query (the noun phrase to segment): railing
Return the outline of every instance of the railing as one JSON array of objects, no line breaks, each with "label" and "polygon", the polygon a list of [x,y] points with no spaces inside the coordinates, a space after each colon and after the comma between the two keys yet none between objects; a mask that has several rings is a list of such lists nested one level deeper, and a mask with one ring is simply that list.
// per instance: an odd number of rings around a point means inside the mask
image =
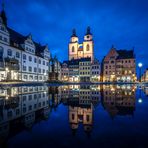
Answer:
[{"label": "railing", "polygon": [[10,70],[19,70],[19,61],[17,59],[13,58],[10,58],[8,57],[4,59],[5,61],[5,67],[6,67]]},{"label": "railing", "polygon": [[5,67],[6,67],[10,70],[19,70],[19,65],[15,64],[7,64],[6,62]]}]

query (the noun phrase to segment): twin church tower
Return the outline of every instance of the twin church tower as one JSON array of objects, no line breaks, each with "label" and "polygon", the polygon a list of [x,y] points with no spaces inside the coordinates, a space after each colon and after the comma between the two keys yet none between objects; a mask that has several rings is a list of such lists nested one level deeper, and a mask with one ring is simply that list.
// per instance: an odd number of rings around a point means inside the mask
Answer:
[{"label": "twin church tower", "polygon": [[82,44],[79,44],[79,40],[77,34],[76,36],[76,31],[74,28],[73,30],[69,45],[69,60],[76,59],[87,58],[91,58],[91,61],[94,61],[94,48],[93,37],[90,31],[90,27],[87,27],[87,29],[86,33],[84,37],[84,40]]}]

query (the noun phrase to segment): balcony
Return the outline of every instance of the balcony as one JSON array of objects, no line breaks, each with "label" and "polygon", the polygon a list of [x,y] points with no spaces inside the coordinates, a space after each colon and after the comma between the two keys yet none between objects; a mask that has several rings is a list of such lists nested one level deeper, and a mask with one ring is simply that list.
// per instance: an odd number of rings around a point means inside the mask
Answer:
[{"label": "balcony", "polygon": [[5,67],[6,67],[10,70],[17,70],[15,71],[19,70],[19,61],[17,59],[11,58],[5,58]]}]

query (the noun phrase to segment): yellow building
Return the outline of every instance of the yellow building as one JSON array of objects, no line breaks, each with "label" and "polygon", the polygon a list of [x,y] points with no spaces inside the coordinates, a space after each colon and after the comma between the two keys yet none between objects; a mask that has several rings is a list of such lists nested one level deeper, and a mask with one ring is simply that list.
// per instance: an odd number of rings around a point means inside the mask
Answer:
[{"label": "yellow building", "polygon": [[90,27],[88,27],[87,30],[86,34],[85,34],[83,43],[81,44],[79,44],[79,38],[77,37],[75,29],[74,28],[73,33],[70,40],[69,47],[69,60],[73,59],[77,59],[89,57],[90,57],[92,62],[94,59],[94,47],[93,49],[94,44],[93,41],[93,37],[90,31]]}]

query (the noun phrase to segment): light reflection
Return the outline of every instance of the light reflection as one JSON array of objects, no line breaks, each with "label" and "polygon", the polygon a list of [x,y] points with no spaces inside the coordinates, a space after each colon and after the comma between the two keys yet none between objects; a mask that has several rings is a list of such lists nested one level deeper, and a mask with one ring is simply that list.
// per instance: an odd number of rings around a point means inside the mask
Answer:
[{"label": "light reflection", "polygon": [[139,103],[142,103],[143,101],[140,97],[138,100]]}]

